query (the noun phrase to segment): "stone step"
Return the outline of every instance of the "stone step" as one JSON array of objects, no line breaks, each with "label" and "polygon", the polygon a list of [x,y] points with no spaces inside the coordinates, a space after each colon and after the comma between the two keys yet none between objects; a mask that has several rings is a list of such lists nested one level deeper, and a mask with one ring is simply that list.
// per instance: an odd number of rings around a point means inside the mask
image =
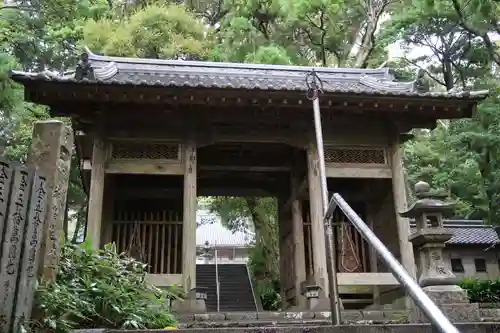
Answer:
[{"label": "stone step", "polygon": [[[218,313],[188,314],[183,314],[179,316],[179,328],[227,328],[250,327],[273,327],[296,326],[321,326],[330,325],[330,312],[222,312]],[[342,313],[342,324],[351,325],[376,324],[405,324],[410,323],[410,311],[396,310],[371,311],[345,310]],[[500,322],[500,309],[482,309],[480,312],[480,318],[476,317],[469,320],[462,318],[456,322]],[[500,333],[500,324],[499,329],[496,333]]]},{"label": "stone step", "polygon": [[[265,326],[271,323],[277,323],[282,324],[291,323],[296,321],[305,325],[315,325],[315,323],[330,323],[330,312],[265,312],[228,312],[195,314],[183,314],[179,316],[180,323],[189,325],[189,327],[242,327],[246,325],[254,327],[257,325]],[[392,310],[374,311],[346,310],[342,312],[342,323],[407,323],[409,319],[410,311],[396,311]]]},{"label": "stone step", "polygon": [[[234,328],[182,328],[172,331],[178,333],[437,333],[437,329],[428,324],[395,324],[375,325],[343,325],[335,327],[327,326],[316,326],[300,327],[296,326],[278,327],[256,327]],[[462,333],[496,333],[500,332],[500,325],[497,323],[462,323],[456,325],[457,329]],[[72,331],[75,333],[124,333],[124,330],[112,330],[88,329],[86,330],[80,330]],[[133,333],[154,333],[159,331],[149,330],[134,330]]]},{"label": "stone step", "polygon": [[[481,321],[490,322],[500,322],[500,309],[492,308],[481,308],[480,307],[479,312],[481,319]],[[500,333],[500,329],[499,327],[499,331]]]},{"label": "stone step", "polygon": [[269,320],[253,320],[231,321],[229,320],[213,322],[206,321],[206,322],[201,321],[188,323],[182,323],[178,324],[178,329],[191,329],[198,328],[196,329],[235,328],[253,328],[258,327],[262,328],[281,327],[300,327],[323,326],[331,325],[331,321],[327,320],[293,320],[290,319],[286,320],[273,321]]}]

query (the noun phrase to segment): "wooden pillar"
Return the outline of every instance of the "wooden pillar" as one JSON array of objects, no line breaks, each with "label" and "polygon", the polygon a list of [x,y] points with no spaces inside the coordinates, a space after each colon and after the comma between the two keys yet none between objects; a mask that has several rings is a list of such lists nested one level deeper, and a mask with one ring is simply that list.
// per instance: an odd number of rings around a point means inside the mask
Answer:
[{"label": "wooden pillar", "polygon": [[[409,219],[401,217],[399,213],[405,211],[407,207],[406,187],[402,159],[401,150],[399,146],[399,141],[395,141],[391,148],[392,186],[396,220],[401,260],[402,264],[409,274],[411,276],[416,280],[416,270],[413,246],[409,240],[410,228]],[[405,308],[412,308],[412,301],[408,296],[405,301]]]},{"label": "wooden pillar", "polygon": [[306,280],[305,253],[304,230],[302,207],[302,201],[299,196],[299,179],[294,175],[292,175],[291,193],[292,201],[291,203],[292,215],[293,250],[294,254],[293,258],[295,271],[294,271],[296,302],[300,309],[307,307],[307,301],[301,292],[301,283]]},{"label": "wooden pillar", "polygon": [[278,233],[279,262],[280,268],[281,298],[283,303],[282,305],[285,309],[289,307],[287,300],[286,290],[288,286],[287,281],[289,278],[288,274],[290,274],[288,263],[292,258],[287,257],[290,253],[286,250],[286,234],[287,230],[286,221],[286,210],[285,198],[281,195],[279,195],[277,202]]},{"label": "wooden pillar", "polygon": [[100,248],[103,213],[103,198],[105,174],[105,164],[107,156],[107,146],[101,136],[96,136],[93,143],[92,162],[88,209],[87,230],[86,238],[90,240],[93,248],[97,249]]},{"label": "wooden pillar", "polygon": [[182,263],[183,287],[186,292],[189,292],[196,287],[196,221],[197,199],[197,154],[196,143],[193,141],[189,141],[184,145],[183,156],[185,164],[184,183],[183,210],[183,237],[182,248],[183,246]]},{"label": "wooden pillar", "polygon": [[105,182],[103,206],[103,220],[101,240],[101,245],[107,244],[112,242],[113,221],[115,217],[115,206],[114,208],[115,200],[115,179],[112,174],[105,176]]},{"label": "wooden pillar", "polygon": [[34,123],[32,142],[30,149],[28,159],[28,164],[39,168],[42,174],[46,175],[47,183],[47,208],[45,221],[44,240],[41,247],[42,258],[40,261],[40,268],[41,274],[45,280],[53,281],[56,277],[60,251],[60,243],[64,233],[63,228],[69,178],[71,159],[73,148],[73,132],[70,127],[65,126],[63,122],[55,120]]},{"label": "wooden pillar", "polygon": [[394,203],[398,232],[399,242],[399,246],[402,264],[411,276],[415,278],[416,277],[415,262],[413,251],[413,246],[409,240],[410,228],[409,220],[400,216],[399,212],[404,212],[407,208],[406,190],[404,172],[402,163],[401,150],[397,141],[392,148],[391,160],[392,166],[392,174]]},{"label": "wooden pillar", "polygon": [[[371,273],[378,273],[378,256],[373,246],[369,245],[369,264]],[[374,225],[375,227],[374,207],[372,204],[368,204],[366,209],[367,215],[367,221],[370,228],[374,233],[375,231]],[[376,284],[373,288],[373,301],[375,306],[380,306],[380,288]]]},{"label": "wooden pillar", "polygon": [[326,293],[328,290],[328,276],[326,266],[326,257],[325,240],[323,222],[323,212],[320,179],[318,155],[316,144],[311,140],[307,150],[308,175],[309,191],[312,247],[314,271],[314,277],[315,283],[321,287]]}]

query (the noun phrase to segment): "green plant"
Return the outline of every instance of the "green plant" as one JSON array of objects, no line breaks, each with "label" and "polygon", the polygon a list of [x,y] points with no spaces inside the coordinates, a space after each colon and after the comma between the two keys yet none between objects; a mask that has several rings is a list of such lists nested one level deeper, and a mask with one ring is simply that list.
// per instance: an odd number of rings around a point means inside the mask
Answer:
[{"label": "green plant", "polygon": [[280,293],[280,282],[277,278],[272,280],[256,281],[254,282],[257,292],[260,297],[263,309],[267,311],[276,311],[281,309],[282,305],[282,299]]},{"label": "green plant", "polygon": [[42,329],[46,332],[66,332],[73,329],[86,328],[163,329],[176,323],[165,302],[167,298],[177,298],[175,291],[168,291],[159,289],[150,285],[145,282],[145,271],[146,265],[122,254],[118,254],[114,244],[108,244],[101,250],[93,250],[86,241],[80,245],[68,244],[63,245],[58,275],[55,282],[41,281],[37,291],[37,306],[39,313],[38,319],[30,324],[35,330]]},{"label": "green plant", "polygon": [[280,281],[280,275],[276,268],[270,270],[269,267],[273,267],[268,264],[272,259],[273,254],[269,250],[269,249],[261,243],[258,245],[254,245],[249,252],[249,267],[252,273],[254,286],[261,300],[263,309],[268,311],[279,310],[282,305],[282,301],[280,293],[281,288]]},{"label": "green plant", "polygon": [[470,279],[465,279],[459,284],[463,289],[467,291],[469,298],[470,302],[475,303],[500,303],[500,279],[494,280]]}]

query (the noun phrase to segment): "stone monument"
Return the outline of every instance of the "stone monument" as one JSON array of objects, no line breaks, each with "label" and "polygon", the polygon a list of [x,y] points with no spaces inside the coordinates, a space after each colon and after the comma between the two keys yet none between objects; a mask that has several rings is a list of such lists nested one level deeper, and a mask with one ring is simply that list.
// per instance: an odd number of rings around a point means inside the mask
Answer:
[{"label": "stone monument", "polygon": [[[443,218],[452,215],[456,204],[443,201],[444,195],[432,195],[429,184],[419,181],[415,186],[416,202],[405,212],[399,214],[404,217],[416,220],[416,231],[409,236],[418,259],[418,280],[419,284],[430,298],[436,303],[452,321],[474,321],[479,320],[478,304],[469,304],[467,292],[457,285],[458,280],[445,264],[443,257],[443,251],[446,242],[452,238],[453,234],[448,232],[443,225]],[[415,321],[425,321],[425,317],[419,309],[415,309],[413,316]]]}]

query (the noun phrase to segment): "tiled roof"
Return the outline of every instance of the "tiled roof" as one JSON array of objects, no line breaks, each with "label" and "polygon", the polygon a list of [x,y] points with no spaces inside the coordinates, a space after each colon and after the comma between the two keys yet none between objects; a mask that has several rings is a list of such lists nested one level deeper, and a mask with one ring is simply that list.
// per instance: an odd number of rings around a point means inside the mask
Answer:
[{"label": "tiled roof", "polygon": [[[453,233],[453,237],[445,244],[452,245],[495,245],[500,243],[500,240],[496,232],[493,227],[484,224],[483,221],[477,220],[472,221],[466,220],[445,220],[444,225],[447,231]],[[411,232],[415,231],[414,227]],[[412,227],[415,225],[411,223]]]},{"label": "tiled roof", "polygon": [[[143,59],[125,58],[96,55],[87,50],[85,55],[88,59],[88,63],[93,70],[93,76],[87,72],[81,74],[81,68],[85,67],[80,64],[80,71],[66,75],[60,75],[49,72],[35,73],[12,72],[11,77],[18,82],[35,81],[77,82],[85,84],[134,85],[176,87],[209,88],[284,91],[307,91],[305,76],[312,71],[312,67],[269,65],[260,65],[173,60]],[[477,92],[421,92],[416,81],[408,82],[395,82],[394,76],[390,72],[389,68],[373,69],[333,68],[315,68],[316,73],[323,83],[323,91],[327,93],[340,93],[376,95],[433,97],[467,99],[481,99],[487,96],[487,91]]]},{"label": "tiled roof", "polygon": [[198,226],[196,232],[196,246],[204,246],[206,241],[208,241],[210,245],[225,246],[234,246],[236,247],[249,245],[253,240],[253,234],[249,231],[244,232],[242,231],[233,232],[224,227],[217,216],[213,214],[207,216],[205,212],[197,216]]},{"label": "tiled roof", "polygon": [[[494,229],[488,225],[484,225],[483,221],[477,220],[445,220],[444,225],[448,232],[453,233],[453,237],[446,243],[449,245],[484,245],[488,246],[500,244],[500,239]],[[200,225],[197,229],[197,246],[203,246],[207,240],[212,245],[217,244],[223,246],[245,246],[253,241],[253,235],[250,231],[246,232],[238,232],[234,233],[223,226],[215,215],[208,216],[206,213],[198,216],[199,223],[205,218],[205,223]],[[411,222],[411,232],[415,231],[415,224]],[[207,216],[209,221],[212,223],[207,223]]]}]

